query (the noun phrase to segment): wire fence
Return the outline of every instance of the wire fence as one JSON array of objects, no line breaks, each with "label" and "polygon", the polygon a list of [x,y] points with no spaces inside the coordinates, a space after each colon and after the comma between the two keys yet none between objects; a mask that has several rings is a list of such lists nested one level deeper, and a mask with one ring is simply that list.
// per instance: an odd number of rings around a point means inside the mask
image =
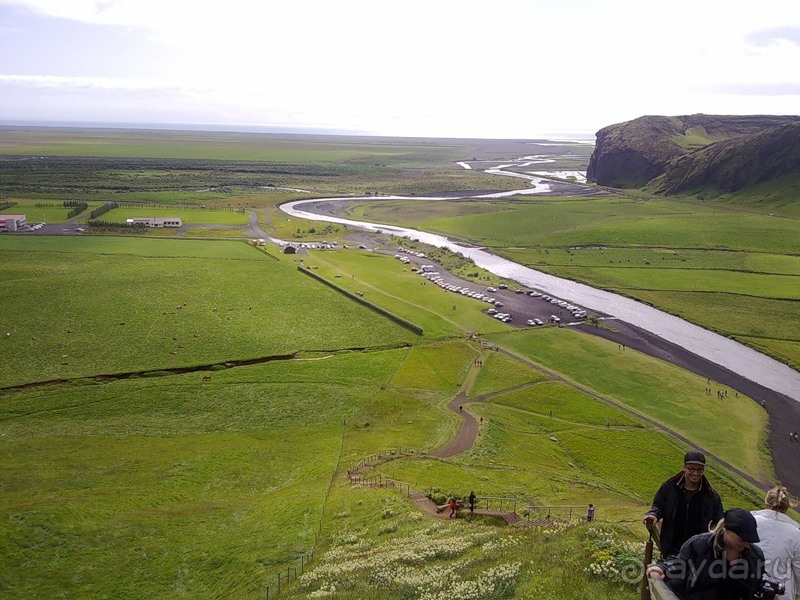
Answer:
[{"label": "wire fence", "polygon": [[302,554],[285,567],[285,574],[282,570],[277,573],[274,583],[267,583],[265,590],[265,598],[269,600],[271,593],[274,598],[292,581],[301,576],[314,557],[314,551],[318,543],[320,534],[322,530],[322,522],[325,515],[325,507],[333,485],[334,480],[341,464],[341,457],[346,429],[346,420],[343,424],[342,437],[340,443],[339,457],[336,466],[333,470],[330,477],[322,505],[320,517],[314,537],[314,542],[312,547],[309,551]]}]

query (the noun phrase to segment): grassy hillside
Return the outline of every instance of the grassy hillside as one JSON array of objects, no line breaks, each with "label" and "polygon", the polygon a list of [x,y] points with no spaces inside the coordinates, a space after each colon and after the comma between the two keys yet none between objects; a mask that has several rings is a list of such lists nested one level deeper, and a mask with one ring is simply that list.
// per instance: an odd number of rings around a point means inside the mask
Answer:
[{"label": "grassy hillside", "polygon": [[601,185],[625,188],[639,188],[646,186],[661,193],[672,194],[704,188],[728,191],[740,189],[744,186],[796,172],[798,165],[798,133],[800,129],[800,117],[790,116],[748,115],[744,116],[695,114],[683,116],[646,116],[602,128],[597,134],[597,143],[588,165],[587,179]]},{"label": "grassy hillside", "polygon": [[[452,299],[403,272],[396,259],[356,251],[318,254],[305,259],[318,273],[363,290],[371,301],[422,321],[433,332],[418,337],[298,272],[293,257],[276,260],[243,243],[140,239],[4,237],[7,309],[17,327],[2,339],[15,367],[7,370],[4,385],[73,377],[69,382],[0,391],[0,452],[5,458],[0,475],[0,535],[4,559],[0,564],[3,592],[19,599],[61,594],[164,597],[262,597],[279,573],[313,550],[315,558],[307,578],[291,585],[287,595],[301,597],[336,586],[347,597],[426,597],[417,576],[430,583],[429,593],[449,594],[449,585],[496,585],[507,597],[554,589],[560,573],[574,587],[607,599],[633,587],[609,570],[588,574],[600,549],[577,543],[594,534],[575,524],[558,531],[511,532],[492,523],[445,527],[422,517],[408,499],[388,490],[352,489],[344,483],[347,466],[379,448],[404,446],[424,452],[380,466],[383,474],[448,493],[512,496],[536,503],[597,504],[604,521],[637,520],[658,482],[675,470],[685,447],[650,425],[580,390],[588,388],[696,437],[725,457],[730,451],[713,436],[648,403],[657,382],[669,380],[676,390],[662,393],[664,404],[693,385],[692,378],[642,358],[621,364],[603,346],[585,353],[558,329],[512,334],[506,325],[482,318],[502,343],[522,357],[560,370],[570,381],[559,383],[534,367],[494,352],[475,374],[475,358],[488,351],[464,338],[463,331],[477,320],[482,304],[467,298]],[[444,407],[462,388],[470,398],[494,394],[466,409],[485,420],[476,444],[468,453],[444,460],[423,453],[443,445],[455,433],[459,418]],[[722,468],[710,472],[728,503],[756,506],[757,497]],[[757,449],[764,421],[744,408],[741,426]],[[765,457],[756,451],[737,458],[736,465],[756,475],[768,469]],[[224,368],[224,362],[296,351],[294,359]],[[613,526],[614,549],[641,538],[640,530]],[[91,376],[118,371],[151,371],[151,375],[116,380]],[[218,370],[169,374],[167,367],[219,364]],[[523,558],[532,543],[555,552]],[[602,373],[611,381],[642,381],[636,386],[615,386],[596,378]],[[357,554],[383,563],[383,577]],[[422,549],[425,558],[410,562],[403,556]],[[696,406],[714,424],[717,414],[700,404]],[[448,578],[434,577],[448,563],[454,569]],[[556,351],[572,355],[576,369]]]}]

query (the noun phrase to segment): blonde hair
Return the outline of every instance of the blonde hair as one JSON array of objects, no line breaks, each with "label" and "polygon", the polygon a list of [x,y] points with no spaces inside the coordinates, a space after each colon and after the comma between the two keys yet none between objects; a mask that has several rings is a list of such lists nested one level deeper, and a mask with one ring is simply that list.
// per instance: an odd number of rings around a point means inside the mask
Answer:
[{"label": "blonde hair", "polygon": [[722,537],[725,531],[724,521],[724,517],[714,525],[709,522],[709,531],[712,535],[714,552],[714,556],[719,559],[718,550],[718,546],[723,546]]},{"label": "blonde hair", "polygon": [[765,504],[771,509],[783,513],[787,512],[791,504],[787,489],[783,486],[777,486],[769,490],[765,498]]},{"label": "blonde hair", "polygon": [[714,537],[718,536],[720,533],[724,531],[724,518],[721,518],[715,525],[709,524],[709,532],[713,534]]}]

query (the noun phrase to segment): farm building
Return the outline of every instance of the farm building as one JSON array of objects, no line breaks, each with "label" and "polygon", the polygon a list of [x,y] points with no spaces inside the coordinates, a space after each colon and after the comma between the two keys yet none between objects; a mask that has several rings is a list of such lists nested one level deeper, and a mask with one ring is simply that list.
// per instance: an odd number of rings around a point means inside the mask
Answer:
[{"label": "farm building", "polygon": [[26,226],[26,216],[22,215],[0,214],[0,231],[6,231],[13,232],[22,229]]},{"label": "farm building", "polygon": [[135,217],[131,219],[127,219],[127,224],[138,224],[156,228],[161,227],[173,227],[178,228],[182,226],[182,219],[175,217],[168,218],[150,217]]}]

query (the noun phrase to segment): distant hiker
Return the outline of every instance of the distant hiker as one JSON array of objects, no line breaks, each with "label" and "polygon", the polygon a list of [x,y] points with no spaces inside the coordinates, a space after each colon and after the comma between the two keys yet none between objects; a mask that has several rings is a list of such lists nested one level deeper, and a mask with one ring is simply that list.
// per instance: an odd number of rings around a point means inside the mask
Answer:
[{"label": "distant hiker", "polygon": [[683,470],[664,482],[654,497],[652,508],[647,512],[643,520],[645,524],[662,521],[660,537],[662,558],[666,558],[678,553],[686,540],[695,535],[707,532],[710,525],[716,525],[723,516],[722,502],[719,495],[711,486],[704,474],[706,459],[700,451],[690,451],[685,454]]},{"label": "distant hiker", "polygon": [[765,567],[767,575],[785,584],[785,593],[777,598],[781,599],[794,600],[800,590],[797,586],[800,582],[800,532],[795,521],[786,514],[791,505],[788,492],[784,486],[776,486],[767,493],[765,500],[765,510],[753,511],[752,513],[756,520],[758,533],[760,540],[759,544],[765,555]]},{"label": "distant hiker", "polygon": [[474,492],[475,491],[471,491],[469,498],[470,512],[474,514],[476,500],[476,496]]},{"label": "distant hiker", "polygon": [[480,418],[480,423],[483,424],[484,418],[482,415]]},{"label": "distant hiker", "polygon": [[459,405],[459,412],[462,413],[463,413],[463,405]]},{"label": "distant hiker", "polygon": [[550,410],[549,413],[549,418],[552,418],[552,410]]},{"label": "distant hiker", "polygon": [[587,522],[592,522],[594,519],[595,511],[595,507],[591,502],[588,506],[587,510],[587,514],[586,518]]},{"label": "distant hiker", "polygon": [[449,505],[450,510],[450,514],[448,518],[453,518],[455,517],[457,504],[455,498],[451,498]]}]

